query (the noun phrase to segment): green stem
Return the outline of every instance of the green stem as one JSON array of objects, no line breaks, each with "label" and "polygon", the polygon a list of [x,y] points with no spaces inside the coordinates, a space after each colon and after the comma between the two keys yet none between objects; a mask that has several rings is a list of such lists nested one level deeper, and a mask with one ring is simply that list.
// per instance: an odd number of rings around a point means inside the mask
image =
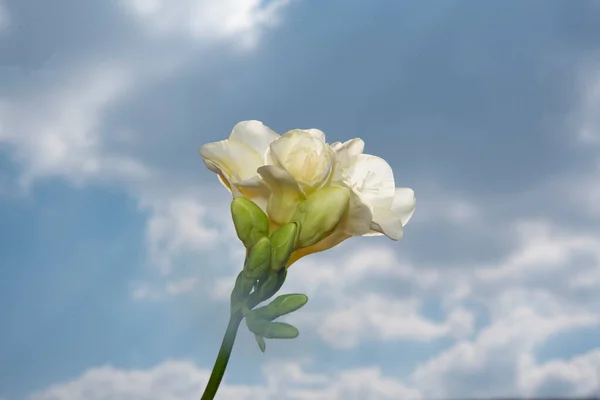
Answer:
[{"label": "green stem", "polygon": [[200,400],[213,400],[216,394],[226,369],[234,343],[238,329],[243,317],[242,317],[241,313],[238,312],[231,316],[224,336],[211,374],[205,390]]}]

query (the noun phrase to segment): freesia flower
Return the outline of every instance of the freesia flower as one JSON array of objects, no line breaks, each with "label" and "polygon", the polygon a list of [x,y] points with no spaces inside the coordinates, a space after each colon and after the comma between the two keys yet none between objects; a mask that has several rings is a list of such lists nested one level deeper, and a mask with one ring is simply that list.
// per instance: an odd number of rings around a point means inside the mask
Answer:
[{"label": "freesia flower", "polygon": [[234,127],[228,139],[204,145],[199,150],[207,168],[216,173],[223,184],[236,197],[246,197],[258,205],[268,216],[272,231],[292,221],[301,203],[319,190],[329,187],[340,187],[347,190],[347,195],[329,197],[312,207],[329,207],[324,212],[344,210],[334,229],[318,242],[298,249],[292,254],[288,266],[303,256],[328,249],[353,236],[385,235],[394,240],[402,239],[403,228],[410,219],[415,209],[414,190],[407,188],[396,188],[392,169],[386,161],[376,156],[364,154],[364,142],[358,138],[342,143],[338,142],[327,144],[325,134],[317,129],[295,129],[280,135],[258,121],[242,121]]},{"label": "freesia flower", "polygon": [[292,325],[274,320],[304,307],[308,299],[306,295],[297,293],[279,296],[266,306],[256,307],[276,294],[285,282],[288,267],[303,256],[331,248],[352,236],[385,235],[394,240],[399,240],[415,208],[414,190],[407,188],[396,188],[392,169],[386,161],[376,156],[364,154],[364,142],[357,138],[344,142],[327,143],[324,133],[317,129],[295,129],[279,135],[258,121],[242,121],[234,127],[228,139],[203,145],[199,150],[205,164],[232,193],[231,212],[236,234],[246,249],[246,256],[242,270],[237,275],[230,299],[230,318],[212,371],[201,400],[213,400],[226,368],[240,323],[245,319],[247,328],[252,332],[261,351],[266,349],[266,339],[293,339],[299,335],[298,329]]}]

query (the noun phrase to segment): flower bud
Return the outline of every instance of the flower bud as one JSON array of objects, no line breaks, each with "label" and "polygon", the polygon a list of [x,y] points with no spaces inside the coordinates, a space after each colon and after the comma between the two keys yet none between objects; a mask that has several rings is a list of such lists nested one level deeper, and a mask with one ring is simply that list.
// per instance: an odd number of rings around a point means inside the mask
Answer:
[{"label": "flower bud", "polygon": [[285,268],[293,251],[295,250],[298,231],[298,223],[291,222],[274,231],[270,236],[271,248],[271,270],[276,271]]},{"label": "flower bud", "polygon": [[349,205],[350,195],[349,190],[339,185],[325,186],[311,195],[299,205],[291,222],[298,222],[300,230],[296,248],[301,248],[311,246],[317,243],[332,233],[348,209]]},{"label": "flower bud", "polygon": [[237,312],[246,301],[255,283],[255,279],[248,278],[244,274],[244,272],[240,272],[237,277],[235,283],[234,288],[231,294],[230,299],[230,309],[232,315]]},{"label": "flower bud", "polygon": [[271,257],[271,247],[269,239],[267,237],[263,237],[250,249],[244,265],[244,274],[247,278],[258,279],[264,276],[268,271],[270,267]]},{"label": "flower bud", "polygon": [[255,203],[248,199],[243,197],[238,197],[233,200],[231,204],[231,211],[237,235],[247,249],[251,249],[261,238],[269,236],[269,220],[266,214]]},{"label": "flower bud", "polygon": [[260,282],[258,287],[256,291],[251,294],[253,302],[254,301],[256,302],[252,305],[255,305],[272,297],[282,286],[285,281],[287,274],[287,269],[282,269],[277,272],[272,272],[265,278]]}]

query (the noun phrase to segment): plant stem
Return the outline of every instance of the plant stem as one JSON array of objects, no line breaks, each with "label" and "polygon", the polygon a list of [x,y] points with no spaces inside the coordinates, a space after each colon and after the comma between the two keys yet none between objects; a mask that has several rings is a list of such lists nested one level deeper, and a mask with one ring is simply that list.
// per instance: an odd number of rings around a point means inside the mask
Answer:
[{"label": "plant stem", "polygon": [[234,343],[238,329],[243,317],[240,312],[237,312],[231,316],[224,336],[211,374],[205,390],[200,400],[213,400],[216,394],[226,369]]}]

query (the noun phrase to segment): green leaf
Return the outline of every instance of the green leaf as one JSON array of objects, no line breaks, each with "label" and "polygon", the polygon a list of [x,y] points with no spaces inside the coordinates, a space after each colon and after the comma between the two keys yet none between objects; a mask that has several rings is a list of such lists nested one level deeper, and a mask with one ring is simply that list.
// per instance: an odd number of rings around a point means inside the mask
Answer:
[{"label": "green leaf", "polygon": [[299,334],[298,329],[289,324],[281,322],[272,322],[260,319],[248,318],[247,316],[246,321],[248,329],[253,333],[267,339],[291,339],[296,338]]},{"label": "green leaf", "polygon": [[266,349],[266,345],[265,341],[263,337],[258,335],[254,335],[255,337],[255,339],[261,351],[261,352],[265,353]]},{"label": "green leaf", "polygon": [[294,222],[291,222],[274,231],[270,237],[272,251],[271,260],[271,268],[274,272],[286,267],[292,252],[295,250],[298,233],[298,224]]},{"label": "green leaf", "polygon": [[238,197],[233,200],[231,204],[231,212],[237,235],[247,249],[251,249],[260,239],[269,235],[269,219],[262,209],[249,199],[242,197]]},{"label": "green leaf", "polygon": [[251,248],[246,258],[244,266],[244,273],[247,278],[256,279],[260,278],[266,274],[270,268],[271,262],[271,245],[268,237],[263,237]]},{"label": "green leaf", "polygon": [[253,310],[248,314],[258,319],[273,320],[281,316],[288,314],[301,308],[307,303],[308,297],[303,294],[287,294],[285,295],[279,296],[268,305]]}]

